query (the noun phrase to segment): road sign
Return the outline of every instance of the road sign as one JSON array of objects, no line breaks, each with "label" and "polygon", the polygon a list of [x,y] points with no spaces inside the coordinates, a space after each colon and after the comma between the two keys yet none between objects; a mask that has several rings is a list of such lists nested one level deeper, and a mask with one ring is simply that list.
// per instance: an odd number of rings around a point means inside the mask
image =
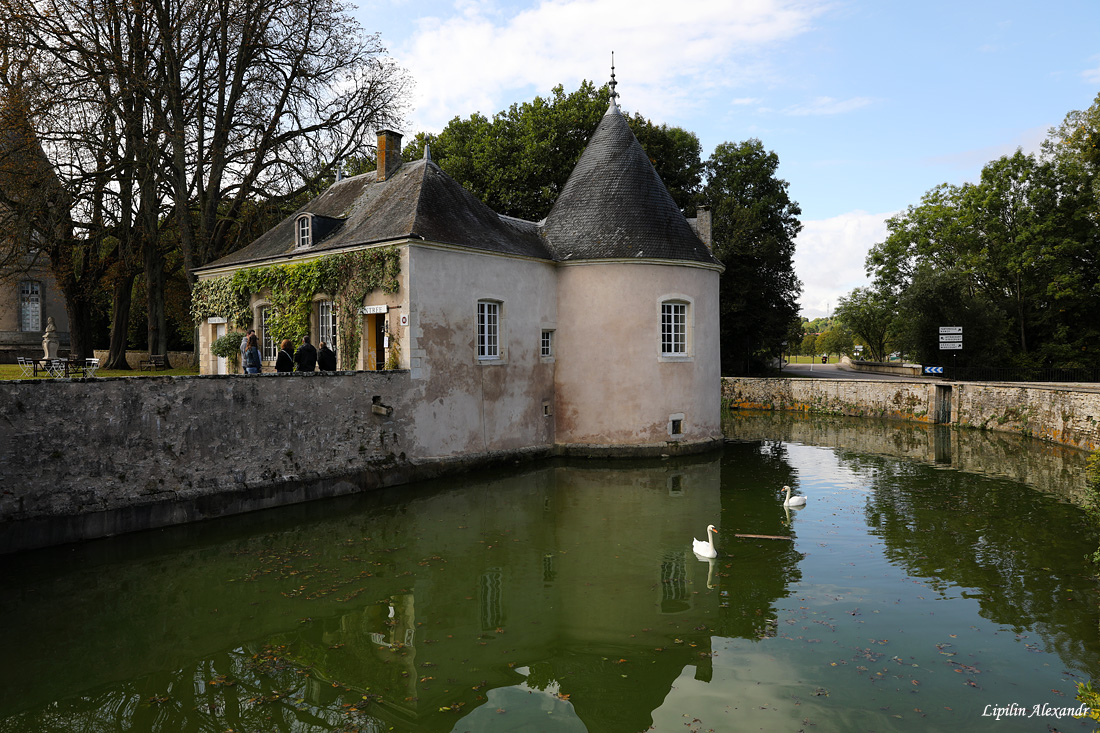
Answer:
[{"label": "road sign", "polygon": [[943,367],[925,366],[923,369],[925,374],[943,374]]},{"label": "road sign", "polygon": [[939,327],[939,334],[963,334],[963,327],[957,326],[943,326]]},{"label": "road sign", "polygon": [[961,334],[941,334],[939,337],[939,341],[942,343],[949,342],[962,342],[963,338]]},{"label": "road sign", "polygon": [[944,342],[939,344],[940,350],[961,350],[963,346],[962,342]]}]

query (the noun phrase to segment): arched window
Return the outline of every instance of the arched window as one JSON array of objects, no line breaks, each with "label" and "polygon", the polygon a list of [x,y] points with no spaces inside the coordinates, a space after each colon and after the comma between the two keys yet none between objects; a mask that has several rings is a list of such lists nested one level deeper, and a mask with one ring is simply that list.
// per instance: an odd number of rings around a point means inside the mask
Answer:
[{"label": "arched window", "polygon": [[312,218],[309,214],[304,214],[297,219],[296,226],[296,247],[301,248],[311,247],[312,243]]},{"label": "arched window", "polygon": [[270,308],[265,306],[260,309],[260,322],[259,337],[261,354],[263,361],[275,361],[278,348],[276,344],[274,336],[271,332],[269,322],[270,314]]},{"label": "arched window", "polygon": [[337,351],[337,319],[335,305],[332,300],[322,300],[317,302],[318,310],[318,340],[326,343],[331,350]]}]

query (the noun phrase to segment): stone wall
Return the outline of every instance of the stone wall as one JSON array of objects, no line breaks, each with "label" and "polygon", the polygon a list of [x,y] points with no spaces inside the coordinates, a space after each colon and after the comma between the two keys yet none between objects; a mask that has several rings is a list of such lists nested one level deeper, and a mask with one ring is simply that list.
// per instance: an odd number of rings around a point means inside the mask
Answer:
[{"label": "stone wall", "polygon": [[855,419],[839,416],[801,412],[774,412],[768,413],[735,410],[726,412],[723,428],[726,438],[734,440],[766,440],[832,447],[858,455],[884,455],[976,473],[1005,477],[1028,485],[1072,503],[1083,505],[1087,453],[1072,447],[1049,442],[1042,442],[1014,433],[955,430],[946,425],[933,425],[920,422],[895,422]]},{"label": "stone wall", "polygon": [[[170,351],[167,356],[173,368],[192,367],[195,363],[195,355],[193,351]],[[126,360],[132,370],[139,370],[141,362],[149,360],[149,351],[127,351]],[[99,359],[101,364],[106,363],[109,354],[109,350],[95,350],[93,356]]]},{"label": "stone wall", "polygon": [[743,378],[723,378],[723,405],[735,409],[789,410],[823,414],[886,418],[927,423],[935,422],[937,390],[950,406],[949,425],[1015,433],[1088,450],[1100,449],[1100,388],[1089,386],[1015,385],[982,383],[914,382],[897,382],[881,380],[850,380]]},{"label": "stone wall", "polygon": [[[562,449],[552,440],[552,415],[544,416],[537,401],[522,415],[500,415],[508,385],[492,389],[491,377],[502,381],[507,372],[495,367],[470,388],[454,384],[440,396],[425,379],[413,379],[411,371],[264,374],[258,375],[149,376],[142,378],[0,380],[0,553],[177,524],[432,478],[478,466],[555,455]],[[620,447],[615,454],[650,455],[693,452],[717,446],[719,440]],[[589,455],[609,446],[570,446],[569,454]],[[526,413],[535,412],[534,429],[521,430]]]},{"label": "stone wall", "polygon": [[405,482],[521,454],[539,454],[538,446],[523,450],[442,452],[414,431],[410,405],[420,400],[419,386],[406,371],[375,372],[126,378],[83,380],[21,380],[0,382],[0,552],[48,545],[209,518]]},{"label": "stone wall", "polygon": [[723,406],[739,409],[787,410],[862,417],[874,417],[931,422],[934,398],[934,386],[926,383],[881,381],[769,378],[723,378]]}]

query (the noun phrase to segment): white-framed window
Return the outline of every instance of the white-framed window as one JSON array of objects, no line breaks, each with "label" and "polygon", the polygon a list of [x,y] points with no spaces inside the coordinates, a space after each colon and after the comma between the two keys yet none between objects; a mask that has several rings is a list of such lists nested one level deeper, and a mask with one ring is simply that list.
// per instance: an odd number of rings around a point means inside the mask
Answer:
[{"label": "white-framed window", "polygon": [[661,303],[661,356],[686,357],[688,353],[688,303],[681,301],[666,301]]},{"label": "white-framed window", "polygon": [[276,359],[277,353],[277,348],[275,342],[274,335],[270,333],[269,324],[270,308],[264,306],[260,311],[260,327],[259,331],[261,355],[264,361],[272,361]]},{"label": "white-framed window", "polygon": [[333,352],[337,350],[337,319],[334,301],[329,300],[323,300],[318,302],[318,324],[319,330],[318,341],[324,341]]},{"label": "white-framed window", "polygon": [[20,285],[20,330],[24,332],[36,332],[42,330],[42,320],[41,287],[39,282],[33,281],[22,281]]},{"label": "white-framed window", "polygon": [[477,358],[481,360],[495,360],[500,358],[500,302],[483,300],[477,302]]},{"label": "white-framed window", "polygon": [[540,352],[540,356],[543,358],[551,358],[554,356],[553,347],[553,342],[554,330],[545,329],[541,331]]},{"label": "white-framed window", "polygon": [[296,226],[296,247],[301,248],[310,247],[312,243],[312,236],[311,217],[308,215],[302,215],[297,219]]}]

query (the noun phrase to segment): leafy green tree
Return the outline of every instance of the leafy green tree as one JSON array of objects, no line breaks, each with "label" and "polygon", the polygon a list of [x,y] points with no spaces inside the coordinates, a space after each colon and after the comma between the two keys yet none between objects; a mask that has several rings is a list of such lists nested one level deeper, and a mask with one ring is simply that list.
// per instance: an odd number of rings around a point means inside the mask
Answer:
[{"label": "leafy green tree", "polygon": [[817,337],[816,344],[817,353],[842,355],[851,353],[854,346],[854,339],[851,331],[838,323],[834,325]]},{"label": "leafy green tree", "polygon": [[758,371],[767,360],[778,356],[791,328],[799,325],[797,298],[801,291],[801,284],[793,270],[794,239],[802,227],[799,221],[800,207],[788,195],[788,183],[776,176],[779,160],[775,152],[766,152],[760,140],[752,139],[736,144],[727,142],[718,146],[705,165],[707,180],[703,197],[712,207],[715,253],[726,266],[720,288],[722,370],[724,374],[744,374]]},{"label": "leafy green tree", "polygon": [[[921,364],[943,364],[948,357],[962,367],[982,364],[1001,365],[1012,363],[1008,336],[1009,320],[990,300],[974,290],[964,276],[957,272],[945,272],[924,266],[916,272],[912,283],[898,301],[899,316],[895,323],[895,344]],[[947,325],[963,327],[964,351],[948,353],[939,349],[939,327]]]},{"label": "leafy green tree", "polygon": [[806,333],[803,338],[801,344],[801,350],[802,354],[813,356],[817,353],[821,353],[816,350],[816,342],[818,337],[818,333]]},{"label": "leafy green tree", "polygon": [[955,356],[964,365],[981,362],[1023,367],[1100,365],[1100,271],[1097,211],[1089,166],[1074,156],[1049,154],[1043,159],[1017,152],[986,164],[979,182],[960,186],[942,185],[926,194],[921,203],[888,221],[888,238],[873,248],[867,259],[879,291],[897,298],[899,309],[899,344],[924,359],[940,359],[936,331],[927,318],[944,319],[938,325],[974,325],[964,331],[965,350]]},{"label": "leafy green tree", "polygon": [[409,157],[421,157],[425,143],[429,143],[431,158],[447,173],[498,213],[536,221],[546,217],[608,105],[609,94],[606,87],[600,88],[585,80],[576,91],[566,94],[562,85],[554,87],[549,98],[535,97],[531,102],[517,103],[489,118],[479,112],[464,118],[455,117],[436,137],[418,134],[407,149]]},{"label": "leafy green tree", "polygon": [[[609,104],[608,86],[598,87],[585,80],[578,89],[567,94],[561,84],[553,88],[549,97],[515,104],[489,118],[480,113],[452,120],[437,136],[418,132],[404,149],[403,157],[407,162],[422,157],[425,145],[429,145],[431,158],[447,173],[498,213],[534,221],[540,220],[548,214]],[[693,211],[700,188],[702,171],[701,146],[696,135],[680,128],[658,125],[636,113],[625,117],[681,210]]]},{"label": "leafy green tree", "polygon": [[837,316],[851,332],[867,346],[869,359],[873,361],[885,361],[896,307],[894,300],[888,293],[869,288],[856,288],[847,296],[840,298],[836,310]]}]

